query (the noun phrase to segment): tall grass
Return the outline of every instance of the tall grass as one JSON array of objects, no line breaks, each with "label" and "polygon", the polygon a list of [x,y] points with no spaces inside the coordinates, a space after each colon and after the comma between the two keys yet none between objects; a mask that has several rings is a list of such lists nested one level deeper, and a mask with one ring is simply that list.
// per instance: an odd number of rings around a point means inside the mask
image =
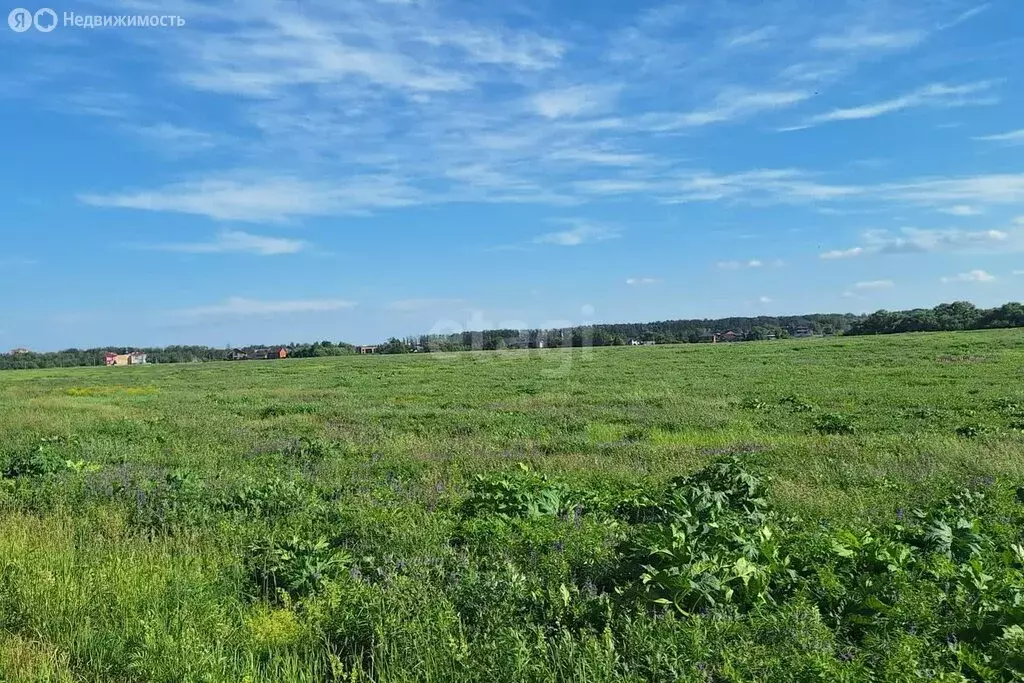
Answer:
[{"label": "tall grass", "polygon": [[[1004,331],[717,345],[313,359],[268,362],[10,372],[0,374],[0,656],[2,681],[409,681],[1010,680],[1023,674],[1024,634],[1022,562],[1016,487],[1024,482],[1024,333]],[[699,544],[664,535],[712,515],[679,478],[726,460],[764,484],[769,516],[720,518],[736,532],[733,541],[693,528]],[[695,601],[668,578],[691,569],[692,553],[724,564],[709,575],[736,582],[737,546],[767,579],[761,591],[711,590],[715,603]],[[720,478],[707,483],[707,500],[720,500],[733,485]],[[949,525],[950,549],[920,539],[944,532]],[[888,570],[879,549],[908,556]],[[761,535],[766,527],[779,542],[778,555]],[[872,576],[877,592],[857,581]]]}]

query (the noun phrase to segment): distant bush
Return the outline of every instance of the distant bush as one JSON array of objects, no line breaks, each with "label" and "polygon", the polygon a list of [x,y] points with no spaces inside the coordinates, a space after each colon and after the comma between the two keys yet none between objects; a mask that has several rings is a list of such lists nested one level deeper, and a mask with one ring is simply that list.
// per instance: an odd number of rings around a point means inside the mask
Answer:
[{"label": "distant bush", "polygon": [[347,552],[333,547],[324,539],[309,540],[295,536],[282,541],[260,540],[249,545],[246,555],[246,564],[259,591],[265,597],[276,599],[285,594],[292,598],[300,598],[322,588],[327,582],[352,565],[353,559]]},{"label": "distant bush", "polygon": [[970,423],[959,426],[955,431],[958,436],[966,438],[975,438],[984,435],[993,431],[992,427],[979,423]]},{"label": "distant bush", "polygon": [[779,403],[782,405],[787,406],[794,412],[811,412],[813,409],[813,405],[801,399],[794,395],[788,395],[780,398]]},{"label": "distant bush", "polygon": [[41,476],[71,469],[81,469],[81,465],[67,458],[68,450],[72,445],[73,441],[60,437],[43,438],[38,443],[24,451],[15,454],[9,461],[3,473],[7,478]]},{"label": "distant bush", "polygon": [[290,415],[313,414],[319,412],[319,406],[312,404],[297,403],[293,404],[276,404],[265,407],[259,413],[261,418],[266,419],[277,417]]},{"label": "distant bush", "polygon": [[856,430],[855,423],[848,417],[838,413],[824,413],[815,420],[814,425],[815,429],[822,434],[841,435],[848,435],[853,434]]},{"label": "distant bush", "polygon": [[779,553],[777,534],[767,502],[763,496],[763,481],[743,468],[739,459],[733,458],[712,465],[691,476],[674,480],[661,498],[648,508],[646,517],[652,521],[638,527],[620,547],[619,593],[639,597],[653,605],[668,606],[685,613],[727,604],[748,607],[765,601],[772,577],[785,568],[786,562]]},{"label": "distant bush", "polygon": [[306,464],[314,464],[326,460],[339,451],[339,447],[337,443],[321,438],[303,436],[285,450],[285,454],[289,459]]}]

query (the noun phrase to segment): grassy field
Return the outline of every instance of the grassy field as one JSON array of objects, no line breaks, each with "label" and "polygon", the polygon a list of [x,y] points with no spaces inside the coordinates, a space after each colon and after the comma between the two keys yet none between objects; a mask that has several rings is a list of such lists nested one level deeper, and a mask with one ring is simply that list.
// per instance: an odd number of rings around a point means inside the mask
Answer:
[{"label": "grassy field", "polygon": [[1024,510],[1015,487],[1024,484],[1024,331],[1013,330],[735,344],[366,357],[1,373],[0,391],[0,681],[463,681],[1020,680],[1024,673]]}]

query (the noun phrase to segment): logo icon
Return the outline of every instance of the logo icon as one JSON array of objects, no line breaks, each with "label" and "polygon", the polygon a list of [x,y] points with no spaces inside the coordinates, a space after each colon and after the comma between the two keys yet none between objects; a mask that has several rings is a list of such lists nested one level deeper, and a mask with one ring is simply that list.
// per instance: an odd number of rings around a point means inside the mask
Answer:
[{"label": "logo icon", "polygon": [[57,25],[57,15],[55,11],[49,8],[42,8],[37,11],[34,16],[34,23],[37,30],[46,33],[53,31]]},{"label": "logo icon", "polygon": [[29,10],[22,8],[15,8],[9,13],[8,22],[9,26],[13,31],[21,33],[27,31],[33,24],[33,15]]}]

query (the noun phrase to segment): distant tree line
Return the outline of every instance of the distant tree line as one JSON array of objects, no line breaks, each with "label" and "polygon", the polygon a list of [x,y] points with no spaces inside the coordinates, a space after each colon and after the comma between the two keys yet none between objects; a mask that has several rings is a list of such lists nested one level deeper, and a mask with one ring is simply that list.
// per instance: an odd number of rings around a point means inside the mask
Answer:
[{"label": "distant tree line", "polygon": [[981,309],[969,302],[962,301],[939,305],[931,309],[917,309],[902,311],[879,310],[855,322],[844,334],[851,335],[885,334],[911,332],[948,331],[1024,327],[1024,304],[1013,302],[991,309]]},{"label": "distant tree line", "polygon": [[[953,302],[926,309],[917,309],[895,312],[883,310],[867,315],[841,314],[813,314],[802,316],[770,316],[658,321],[647,323],[606,324],[542,330],[503,329],[465,332],[445,335],[425,335],[390,339],[376,348],[376,352],[388,354],[512,349],[626,345],[633,342],[676,343],[708,343],[726,332],[733,332],[737,340],[785,339],[799,332],[817,335],[860,335],[1024,327],[1024,304],[1011,302],[993,309],[981,309],[968,302]],[[149,362],[159,364],[227,360],[232,349],[220,349],[204,346],[169,346],[160,348],[116,347],[66,350],[46,353],[26,352],[0,354],[0,370],[104,365],[106,353],[144,352]],[[321,357],[354,354],[358,351],[351,343],[326,341],[307,344],[254,345],[240,348],[246,352],[261,348],[286,348],[291,358]]]},{"label": "distant tree line", "polygon": [[840,334],[864,316],[850,314],[812,314],[801,316],[676,320],[643,323],[603,324],[554,329],[505,329],[463,332],[449,335],[424,335],[401,340],[393,339],[384,347],[379,348],[377,352],[450,351],[628,345],[634,341],[660,344],[677,343],[711,343],[716,335],[731,331],[741,340],[759,340],[771,338],[785,338],[802,329],[814,334]]}]

